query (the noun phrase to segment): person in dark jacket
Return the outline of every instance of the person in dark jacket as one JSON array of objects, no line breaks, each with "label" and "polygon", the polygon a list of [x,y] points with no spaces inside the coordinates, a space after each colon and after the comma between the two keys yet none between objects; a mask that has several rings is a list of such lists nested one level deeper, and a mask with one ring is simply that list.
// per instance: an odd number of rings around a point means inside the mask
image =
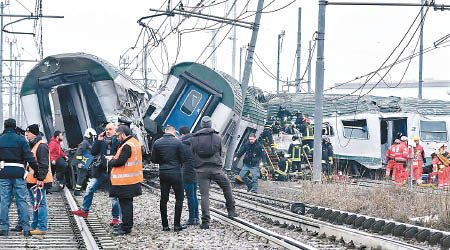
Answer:
[{"label": "person in dark jacket", "polygon": [[[245,154],[243,161],[243,166],[239,174],[240,177],[244,182],[247,186],[247,191],[254,192],[252,193],[257,193],[258,181],[260,174],[260,165],[262,165],[265,160],[264,152],[260,143],[256,140],[256,135],[252,133],[248,138],[248,142],[242,146],[236,155],[234,160],[237,161],[241,156]],[[248,176],[251,172],[252,176],[252,180],[250,183]]]},{"label": "person in dark jacket", "polygon": [[151,158],[153,163],[159,164],[159,173],[161,193],[160,209],[163,231],[170,231],[167,215],[167,204],[169,200],[169,195],[171,187],[174,190],[176,202],[175,203],[174,231],[180,231],[186,228],[186,226],[180,224],[181,217],[184,197],[182,174],[181,168],[184,161],[184,148],[182,142],[176,138],[176,128],[170,125],[167,125],[164,136],[157,140],[153,146],[152,154]]},{"label": "person in dark jacket", "polygon": [[17,209],[18,207],[18,224],[14,231],[24,231],[24,236],[31,236],[30,230],[29,213],[28,209],[26,181],[24,178],[25,172],[25,164],[28,163],[33,170],[37,171],[38,165],[35,158],[30,150],[30,146],[24,137],[20,136],[15,133],[16,123],[15,119],[7,119],[4,123],[5,130],[2,136],[0,136],[0,160],[5,163],[0,166],[0,236],[8,236],[9,226],[9,220],[8,215],[11,202],[12,193],[14,193]]},{"label": "person in dark jacket", "polygon": [[89,166],[84,166],[82,162],[85,158],[85,154],[92,155],[91,151],[94,139],[94,137],[98,135],[97,134],[95,130],[91,128],[86,129],[86,130],[82,141],[77,148],[75,155],[77,160],[76,163],[78,171],[77,172],[77,181],[74,193],[75,196],[81,196],[81,190],[84,184],[85,184]]},{"label": "person in dark jacket", "polygon": [[[222,159],[222,140],[218,134],[219,133],[212,128],[212,122],[210,116],[204,116],[201,121],[201,128],[191,139],[191,147],[194,155],[195,165],[201,196],[202,222],[200,226],[201,229],[208,229],[210,220],[209,199],[209,190],[211,181],[216,182],[222,190],[226,201],[226,206],[228,213],[228,217],[237,217],[238,215],[235,208],[235,203],[232,192],[232,188],[228,178],[222,169],[223,164]],[[209,148],[211,152],[204,151]]]},{"label": "person in dark jacket", "polygon": [[[111,170],[107,168],[107,160],[105,156],[114,156],[116,153],[119,146],[119,142],[116,135],[116,129],[113,123],[108,123],[105,128],[105,131],[99,134],[92,147],[91,152],[93,156],[99,155],[99,164],[94,164],[92,171],[92,177],[86,189],[86,193],[84,197],[82,207],[75,211],[72,211],[73,214],[86,218],[88,217],[90,207],[91,207],[94,194],[99,186],[106,182],[108,187],[111,186],[110,175]],[[112,220],[110,225],[118,225],[120,222],[120,207],[118,198],[111,198],[112,208]]]},{"label": "person in dark jacket", "polygon": [[120,142],[119,148],[114,156],[104,156],[108,160],[107,167],[111,169],[111,180],[110,197],[118,198],[122,214],[122,223],[114,230],[113,235],[119,235],[130,234],[133,227],[133,198],[142,194],[141,184],[143,181],[143,169],[141,145],[132,135],[131,129],[126,126],[122,125],[118,127],[116,134],[117,138]]},{"label": "person in dark jacket", "polygon": [[46,190],[50,189],[52,185],[53,179],[49,162],[49,149],[47,144],[45,143],[40,135],[39,129],[39,125],[33,124],[27,127],[25,136],[29,142],[31,150],[35,157],[38,164],[38,170],[29,170],[27,177],[27,186],[32,207],[35,205],[34,192],[36,190],[36,200],[40,202],[38,209],[33,211],[33,217],[31,225],[31,235],[43,235],[47,233],[48,211],[46,200]]},{"label": "person in dark jacket", "polygon": [[330,142],[329,138],[323,138],[322,141],[322,171],[326,176],[330,175],[332,171],[333,159],[333,148],[331,143]]},{"label": "person in dark jacket", "polygon": [[191,144],[189,140],[192,138],[193,134],[191,134],[189,128],[185,126],[182,126],[179,131],[182,136],[181,140],[183,145],[184,160],[182,164],[183,182],[187,200],[189,212],[189,220],[184,224],[189,225],[198,225],[200,220],[199,219],[199,210],[198,206],[199,204],[197,196],[197,179],[196,174],[194,168],[195,163],[191,148]]}]

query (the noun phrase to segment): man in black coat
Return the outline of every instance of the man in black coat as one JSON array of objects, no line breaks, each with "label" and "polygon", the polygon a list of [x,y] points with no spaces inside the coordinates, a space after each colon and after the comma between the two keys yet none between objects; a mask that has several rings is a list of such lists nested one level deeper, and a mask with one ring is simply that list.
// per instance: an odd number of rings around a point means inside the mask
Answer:
[{"label": "man in black coat", "polygon": [[9,228],[9,221],[8,214],[11,202],[12,193],[14,193],[16,204],[18,211],[18,224],[14,231],[24,231],[24,236],[31,236],[30,229],[30,218],[28,209],[26,181],[24,178],[25,170],[25,164],[28,163],[33,170],[37,171],[38,165],[34,156],[31,151],[28,143],[24,137],[17,135],[15,131],[16,125],[16,121],[13,119],[7,119],[4,123],[5,130],[2,136],[0,136],[0,160],[4,162],[4,165],[0,171],[0,236],[8,236]]},{"label": "man in black coat", "polygon": [[[258,180],[260,173],[260,165],[262,166],[265,160],[265,156],[261,144],[256,140],[256,135],[252,133],[249,135],[248,140],[240,149],[236,155],[234,160],[237,161],[241,156],[245,154],[243,162],[243,166],[239,174],[240,177],[244,182],[247,186],[247,190],[257,194]],[[252,176],[252,181],[249,180],[248,176],[251,172]]]},{"label": "man in black coat", "polygon": [[182,174],[181,168],[184,161],[184,155],[183,153],[184,149],[181,141],[176,138],[176,128],[170,125],[167,125],[164,136],[154,142],[151,159],[153,163],[159,164],[159,173],[161,193],[160,209],[163,231],[170,231],[167,215],[167,204],[169,200],[170,189],[174,189],[176,202],[175,205],[174,231],[180,231],[186,228],[186,226],[180,223],[184,197]]},{"label": "man in black coat", "polygon": [[199,204],[197,196],[197,179],[196,174],[194,168],[195,163],[193,154],[192,153],[190,140],[194,134],[191,134],[189,128],[185,126],[182,126],[179,131],[182,136],[181,140],[183,144],[184,152],[184,161],[182,165],[183,179],[184,188],[188,204],[189,214],[189,218],[185,225],[199,225],[199,210],[198,206]]},{"label": "man in black coat", "polygon": [[202,129],[195,133],[192,139],[190,140],[195,162],[195,169],[197,174],[201,197],[202,221],[200,228],[203,229],[209,229],[210,216],[209,203],[209,190],[211,181],[216,182],[222,190],[226,201],[226,206],[228,213],[228,217],[237,217],[238,215],[235,208],[235,203],[232,192],[232,188],[227,176],[222,169],[223,164],[222,159],[222,146],[221,144],[222,140],[218,134],[219,133],[212,128],[212,122],[209,116],[204,116],[201,121],[201,127]]},{"label": "man in black coat", "polygon": [[[97,140],[95,140],[91,150],[92,155],[95,156],[99,155],[99,163],[93,164],[92,171],[92,177],[86,189],[86,193],[84,197],[82,206],[77,210],[71,212],[76,215],[87,218],[92,202],[94,194],[99,186],[106,182],[108,187],[111,185],[110,176],[111,169],[107,169],[107,161],[106,156],[114,156],[119,146],[119,142],[116,135],[116,129],[113,123],[108,123],[105,128],[105,131],[99,134]],[[120,207],[118,198],[111,198],[112,206],[112,220],[110,225],[116,225],[120,223]]]}]

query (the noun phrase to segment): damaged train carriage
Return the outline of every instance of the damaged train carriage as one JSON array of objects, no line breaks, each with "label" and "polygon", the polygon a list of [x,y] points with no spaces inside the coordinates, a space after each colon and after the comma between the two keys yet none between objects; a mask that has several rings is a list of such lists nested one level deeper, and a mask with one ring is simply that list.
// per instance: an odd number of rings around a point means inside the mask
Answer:
[{"label": "damaged train carriage", "polygon": [[[200,121],[203,116],[210,116],[213,122],[213,128],[218,131],[222,139],[223,151],[221,156],[225,157],[225,153],[228,148],[233,130],[238,129],[238,133],[240,135],[238,148],[251,132],[258,134],[262,132],[264,120],[267,112],[249,91],[244,105],[243,101],[240,83],[230,76],[223,72],[213,70],[201,64],[189,62],[183,62],[172,67],[164,82],[150,100],[150,105],[145,115],[144,122],[150,133],[154,138],[159,129],[167,125],[174,125],[178,131],[181,126],[187,126],[194,132],[200,129]],[[243,115],[243,119],[238,128],[235,127],[241,111]]]},{"label": "damaged train carriage", "polygon": [[[64,144],[74,150],[82,140],[84,132],[87,128],[98,128],[106,122],[116,122],[119,117],[133,121],[132,128],[134,133],[138,138],[143,146],[144,152],[148,152],[147,134],[143,126],[142,118],[148,106],[149,94],[140,86],[112,65],[104,60],[92,55],[82,53],[62,54],[47,57],[36,65],[25,77],[20,94],[24,109],[27,124],[39,124],[41,132],[45,133],[45,137],[49,142],[55,130],[65,131]],[[74,179],[75,171],[70,170],[70,180]]]},{"label": "damaged train carriage", "polygon": [[[407,136],[409,140],[409,145],[414,145],[413,138],[417,135],[420,139],[420,143],[424,148],[427,159],[427,164],[431,164],[430,154],[438,147],[444,144],[449,145],[450,113],[450,102],[409,98],[366,96],[362,97],[343,95],[325,95],[323,106],[323,136],[328,137],[333,145],[336,161],[341,169],[348,169],[352,174],[357,175],[364,173],[373,173],[378,171],[366,171],[367,169],[376,170],[385,168],[385,153],[394,140],[402,135]],[[283,94],[268,97],[269,101],[265,104],[269,115],[275,115],[281,105],[292,111],[298,111],[309,117],[314,117],[314,94]],[[280,145],[290,145],[285,142],[276,142]]]}]

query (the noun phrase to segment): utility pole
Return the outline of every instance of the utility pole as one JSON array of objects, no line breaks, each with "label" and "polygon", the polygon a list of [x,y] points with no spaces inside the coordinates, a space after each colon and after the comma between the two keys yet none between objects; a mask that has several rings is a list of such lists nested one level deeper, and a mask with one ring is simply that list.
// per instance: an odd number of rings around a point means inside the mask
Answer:
[{"label": "utility pole", "polygon": [[12,110],[13,100],[13,89],[12,72],[12,52],[12,48],[13,42],[11,41],[9,42],[10,48],[10,69],[9,82],[10,80],[9,89],[9,118],[13,118]]},{"label": "utility pole", "polygon": [[424,0],[421,0],[422,7],[421,8],[421,14],[420,33],[420,38],[419,57],[419,75],[418,98],[421,99],[422,99],[423,77],[422,72],[423,74],[423,27],[424,21],[423,23],[424,13],[424,9],[423,4],[424,6]]},{"label": "utility pole", "polygon": [[[233,78],[236,78],[235,72],[236,64],[236,26],[233,26],[232,44],[232,74]],[[237,0],[234,4],[233,14],[233,18],[236,19],[237,17]],[[239,80],[240,82],[240,79]]]},{"label": "utility pole", "polygon": [[16,119],[16,123],[18,120],[18,99],[19,101],[18,94],[18,86],[19,82],[17,76],[17,57],[14,57],[14,114],[13,118]]},{"label": "utility pole", "polygon": [[[20,91],[19,90],[19,94],[18,98],[19,102],[17,103],[19,103],[18,110],[18,117],[20,126],[22,126],[23,121],[24,121],[23,117],[21,101],[20,95]],[[21,62],[19,62],[19,66],[18,75],[19,83],[21,83]],[[21,86],[22,86],[22,84],[18,85]]]},{"label": "utility pole", "polygon": [[299,8],[298,17],[298,25],[297,44],[297,62],[296,81],[296,93],[299,93],[300,91],[300,65],[301,47],[301,8]]},{"label": "utility pole", "polygon": [[[247,92],[248,84],[250,76],[252,69],[253,59],[259,28],[264,0],[259,0],[258,3],[255,18],[253,30],[250,43],[248,47],[248,51],[245,63],[243,78],[241,85],[242,91],[242,103],[245,103]],[[242,120],[242,110],[241,110],[239,118],[236,123],[231,139],[226,156],[225,168],[230,171],[233,159],[235,150],[237,146],[239,138],[238,139],[238,134],[241,118]]]},{"label": "utility pole", "polygon": [[144,63],[144,90],[147,91],[148,87],[148,80],[147,63],[147,47],[145,44],[144,49],[143,57]]},{"label": "utility pole", "polygon": [[242,72],[242,49],[244,48],[240,47],[240,54],[239,69],[239,82],[243,81],[242,80],[241,74]]},{"label": "utility pole", "polygon": [[216,48],[216,32],[218,31],[214,30],[213,30],[211,31],[212,35],[212,40],[211,47],[212,51],[211,62],[211,66],[215,71],[216,67],[216,50],[215,52]]},{"label": "utility pole", "polygon": [[280,60],[281,46],[281,40],[284,35],[284,31],[285,33],[284,29],[279,35],[278,33],[278,45],[277,62],[277,94],[279,94],[279,88],[280,68]]},{"label": "utility pole", "polygon": [[325,11],[327,0],[319,0],[318,30],[317,37],[317,56],[316,67],[315,100],[314,130],[314,135],[313,174],[313,182],[321,182],[322,154],[322,137],[323,105],[324,74],[324,50],[325,28]]},{"label": "utility pole", "polygon": [[307,75],[308,79],[307,77],[308,84],[307,82],[308,86],[308,93],[311,93],[311,64],[310,60],[312,60],[312,42],[310,39],[309,44],[309,51],[308,49],[309,53],[308,62],[307,68],[308,66],[308,73],[307,71],[308,77]]},{"label": "utility pole", "polygon": [[1,2],[0,5],[0,11],[1,15],[0,19],[0,29],[1,27],[0,34],[0,131],[3,131],[3,83],[3,22],[4,6],[5,8],[4,2]]}]

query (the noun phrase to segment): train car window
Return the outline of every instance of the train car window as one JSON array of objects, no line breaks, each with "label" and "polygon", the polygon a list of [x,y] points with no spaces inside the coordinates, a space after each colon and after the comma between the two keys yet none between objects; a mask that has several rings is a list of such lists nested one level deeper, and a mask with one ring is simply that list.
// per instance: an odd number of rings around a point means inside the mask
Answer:
[{"label": "train car window", "polygon": [[352,120],[342,121],[344,129],[344,137],[348,138],[361,139],[368,139],[368,131],[367,122],[366,118],[361,120]]},{"label": "train car window", "polygon": [[420,139],[423,141],[430,141],[443,142],[447,141],[447,137],[446,122],[444,121],[420,121]]},{"label": "train car window", "polygon": [[325,136],[332,136],[330,137],[334,136],[334,132],[333,127],[329,124],[331,123],[326,122],[324,124],[323,122],[322,129],[322,135]]},{"label": "train car window", "polygon": [[182,106],[181,107],[181,111],[186,114],[186,115],[191,116],[193,112],[194,112],[202,97],[202,94],[200,93],[195,90],[191,90],[185,100]]}]

